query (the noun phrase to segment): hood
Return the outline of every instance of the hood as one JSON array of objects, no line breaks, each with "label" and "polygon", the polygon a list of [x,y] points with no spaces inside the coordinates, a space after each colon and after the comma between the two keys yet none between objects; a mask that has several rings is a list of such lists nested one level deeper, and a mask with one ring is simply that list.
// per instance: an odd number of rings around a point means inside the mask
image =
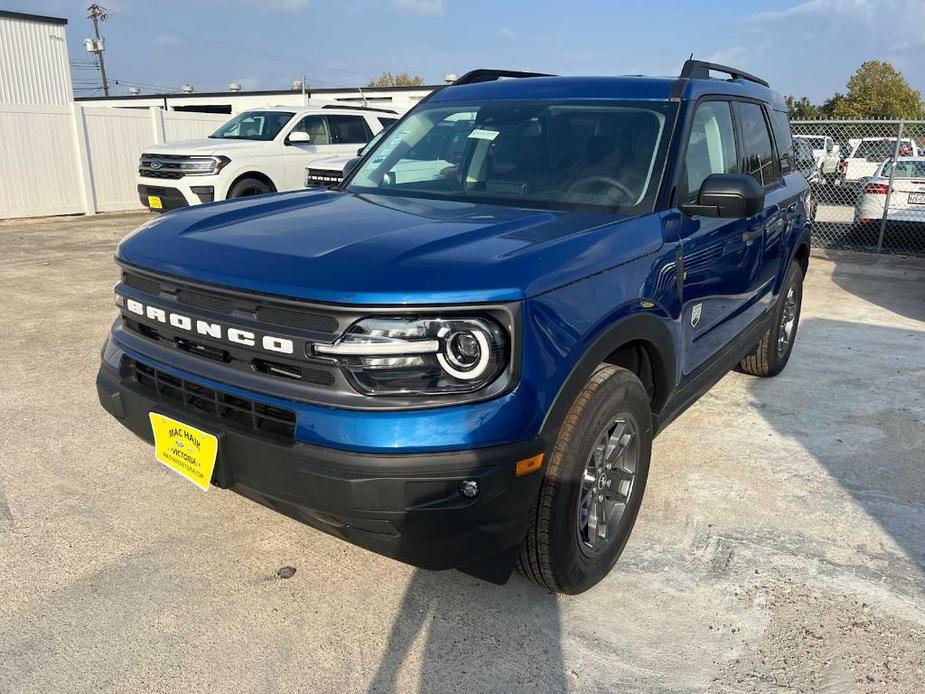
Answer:
[{"label": "hood", "polygon": [[201,139],[189,140],[150,145],[144,148],[144,153],[179,155],[211,155],[226,154],[231,151],[265,146],[267,141],[244,140],[215,138],[203,138]]},{"label": "hood", "polygon": [[342,172],[347,163],[357,158],[357,154],[353,153],[348,155],[344,155],[330,156],[313,160],[306,168],[329,171],[337,171]]},{"label": "hood", "polygon": [[180,209],[149,221],[120,243],[116,258],[125,263],[195,281],[301,299],[348,304],[431,304],[520,300],[656,251],[662,244],[662,225],[658,215],[630,219],[610,213],[544,211],[493,205],[436,201],[388,196],[361,196],[334,189],[260,196]]}]

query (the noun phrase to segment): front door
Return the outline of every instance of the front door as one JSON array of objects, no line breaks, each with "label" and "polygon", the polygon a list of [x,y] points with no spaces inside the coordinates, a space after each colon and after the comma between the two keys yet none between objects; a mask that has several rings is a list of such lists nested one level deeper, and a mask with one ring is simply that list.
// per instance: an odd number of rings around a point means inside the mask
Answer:
[{"label": "front door", "polygon": [[[681,331],[683,336],[682,371],[686,375],[694,371],[737,337],[756,316],[764,231],[764,213],[751,218],[737,219],[696,216],[683,218],[680,230],[682,262],[682,298]],[[742,167],[730,102],[722,100],[700,102],[694,115],[685,156],[685,169],[679,194],[681,203],[696,203],[702,182],[710,175],[721,173],[740,173]]]},{"label": "front door", "polygon": [[305,116],[294,126],[290,132],[298,131],[307,133],[311,140],[307,143],[294,143],[287,141],[285,162],[286,174],[285,188],[289,190],[303,187],[305,180],[305,168],[316,160],[334,156],[347,157],[355,155],[356,151],[366,140],[362,138],[360,144],[338,141],[338,127],[343,128],[341,122],[335,122],[335,118],[356,118],[365,122],[362,116],[339,116],[335,117],[319,114]]}]

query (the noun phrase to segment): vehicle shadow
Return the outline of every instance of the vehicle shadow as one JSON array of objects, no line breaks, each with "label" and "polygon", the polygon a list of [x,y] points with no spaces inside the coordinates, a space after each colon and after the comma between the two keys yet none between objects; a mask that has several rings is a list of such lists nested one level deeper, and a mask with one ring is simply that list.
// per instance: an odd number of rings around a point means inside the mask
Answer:
[{"label": "vehicle shadow", "polygon": [[[925,446],[925,323],[920,330],[813,317],[802,320],[793,358],[780,376],[772,379],[750,379],[745,385],[760,415],[772,426],[782,443],[769,453],[776,475],[801,479],[806,528],[814,529],[806,541],[840,546],[847,552],[831,562],[858,573],[869,573],[877,581],[889,581],[897,591],[914,596],[925,588]],[[845,504],[844,494],[833,493],[830,484],[788,452],[788,440],[797,442],[848,493],[854,504]],[[918,307],[908,306],[912,315],[925,315],[925,295],[918,296]],[[868,519],[873,520],[889,537],[869,527]]]},{"label": "vehicle shadow", "polygon": [[[556,596],[533,585],[516,573],[505,587],[488,584],[455,571],[433,572],[417,569],[407,586],[381,661],[367,691],[371,694],[393,694],[399,692],[567,692],[565,669],[561,647],[559,611]],[[417,688],[413,690],[407,682],[414,681],[417,668],[420,672]]]},{"label": "vehicle shadow", "polygon": [[925,322],[925,258],[911,258],[842,251],[827,251],[824,257],[833,263],[832,279],[835,284],[846,291],[866,301],[908,318]]}]

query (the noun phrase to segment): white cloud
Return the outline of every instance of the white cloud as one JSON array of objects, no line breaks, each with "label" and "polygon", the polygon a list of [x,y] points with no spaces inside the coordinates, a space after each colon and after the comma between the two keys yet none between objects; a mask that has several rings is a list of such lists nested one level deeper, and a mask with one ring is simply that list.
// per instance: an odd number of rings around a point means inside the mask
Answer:
[{"label": "white cloud", "polygon": [[506,27],[502,27],[498,32],[499,36],[503,38],[508,40],[513,39],[517,36],[516,32],[511,29]]},{"label": "white cloud", "polygon": [[399,9],[404,10],[421,15],[442,15],[445,10],[445,0],[392,0],[393,6]]},{"label": "white cloud", "polygon": [[309,4],[309,0],[236,0],[241,4],[251,6],[257,6],[262,11],[298,12],[304,10]]}]

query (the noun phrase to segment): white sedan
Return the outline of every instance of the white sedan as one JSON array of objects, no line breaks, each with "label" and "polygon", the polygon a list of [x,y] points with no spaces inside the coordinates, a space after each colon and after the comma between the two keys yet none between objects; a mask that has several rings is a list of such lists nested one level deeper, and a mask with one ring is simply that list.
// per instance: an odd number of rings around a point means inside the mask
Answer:
[{"label": "white sedan", "polygon": [[[882,163],[871,177],[864,183],[856,205],[854,218],[855,224],[880,224],[886,207],[886,221],[925,224],[925,157],[899,157],[894,165],[892,158]],[[890,181],[891,173],[893,178],[892,192],[890,190]]]}]

